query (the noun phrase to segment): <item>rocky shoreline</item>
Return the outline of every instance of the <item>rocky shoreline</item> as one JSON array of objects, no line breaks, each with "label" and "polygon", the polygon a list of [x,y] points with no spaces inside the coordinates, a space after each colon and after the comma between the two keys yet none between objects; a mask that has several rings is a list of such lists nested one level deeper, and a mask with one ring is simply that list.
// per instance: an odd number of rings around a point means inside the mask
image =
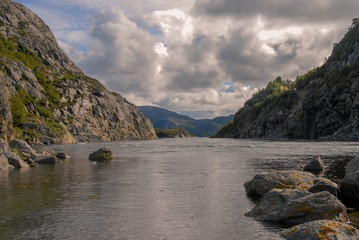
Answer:
[{"label": "rocky shoreline", "polygon": [[357,212],[359,200],[359,157],[355,157],[345,166],[345,177],[337,184],[326,178],[319,177],[315,175],[324,170],[324,165],[319,156],[309,161],[303,168],[303,171],[274,170],[265,172],[255,175],[253,179],[245,183],[246,194],[250,197],[261,197],[256,206],[249,212],[245,215],[260,221],[271,222],[283,224],[291,228],[281,232],[281,236],[288,240],[295,239],[359,239],[359,230],[352,226],[348,213]]}]

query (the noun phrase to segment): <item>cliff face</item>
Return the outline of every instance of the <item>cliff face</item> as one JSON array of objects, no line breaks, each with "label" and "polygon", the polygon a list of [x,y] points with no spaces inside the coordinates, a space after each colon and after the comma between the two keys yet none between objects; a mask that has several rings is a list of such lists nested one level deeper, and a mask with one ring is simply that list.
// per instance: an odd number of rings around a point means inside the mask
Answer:
[{"label": "cliff face", "polygon": [[283,80],[279,78],[269,84],[266,88],[261,90],[245,103],[244,107],[236,113],[234,121],[219,132],[216,137],[253,138],[281,138],[304,139],[341,140],[359,140],[359,27],[358,23],[353,21],[353,26],[339,44],[335,44],[332,54],[324,65],[314,69],[299,77],[293,82]]},{"label": "cliff face", "polygon": [[135,139],[153,139],[157,138],[154,130],[149,120],[144,117],[137,107],[129,102],[118,94],[110,92],[98,81],[83,74],[59,47],[52,33],[42,20],[22,5],[9,0],[2,0],[0,4],[0,82],[1,86],[0,91],[0,139],[7,141],[16,137],[24,139],[30,142],[57,143],[72,143],[78,141],[101,141]]}]

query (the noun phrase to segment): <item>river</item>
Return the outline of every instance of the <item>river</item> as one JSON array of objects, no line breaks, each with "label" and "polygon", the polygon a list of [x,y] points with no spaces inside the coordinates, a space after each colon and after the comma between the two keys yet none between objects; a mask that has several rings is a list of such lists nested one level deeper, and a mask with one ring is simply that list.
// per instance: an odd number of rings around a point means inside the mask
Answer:
[{"label": "river", "polygon": [[[73,145],[55,145],[50,147],[56,151],[68,153],[72,157],[61,165],[42,165],[32,169],[20,170],[0,171],[0,240],[49,239],[72,239],[76,240],[119,239],[209,239],[280,239],[278,232],[282,230],[280,226],[258,222],[243,215],[254,207],[254,203],[246,196],[243,184],[262,170],[271,169],[299,169],[309,157],[319,154],[327,165],[336,168],[333,156],[342,155],[354,156],[359,153],[359,143],[329,142],[251,141],[247,140],[196,138],[187,139],[167,139],[152,141],[138,141],[99,143],[89,143]],[[107,163],[93,163],[88,160],[88,155],[101,147],[107,147],[113,151],[114,160]],[[327,174],[335,178],[335,171],[327,169]]]}]

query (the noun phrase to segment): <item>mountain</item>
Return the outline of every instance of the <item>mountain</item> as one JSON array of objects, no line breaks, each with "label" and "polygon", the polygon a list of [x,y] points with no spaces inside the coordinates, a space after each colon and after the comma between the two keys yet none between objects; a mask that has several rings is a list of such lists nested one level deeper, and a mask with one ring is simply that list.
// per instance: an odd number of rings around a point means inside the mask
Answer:
[{"label": "mountain", "polygon": [[339,43],[335,44],[331,55],[327,60],[325,64],[312,70],[301,76],[297,77],[296,81],[284,81],[280,77],[269,83],[267,87],[261,90],[245,103],[243,108],[236,113],[233,123],[229,124],[218,133],[215,137],[252,138],[279,138],[302,139],[341,140],[359,140],[359,19],[354,19],[352,25],[347,33]]},{"label": "mountain", "polygon": [[196,136],[205,137],[212,136],[217,133],[220,129],[233,119],[233,115],[225,117],[219,117],[212,119],[203,119],[197,120],[184,115],[179,114],[162,108],[150,106],[139,106],[140,109],[146,117],[150,119],[152,123],[155,128],[166,129],[175,129],[182,128],[186,130],[192,134]]},{"label": "mountain", "polygon": [[0,5],[0,80],[1,84],[0,93],[0,141],[8,141],[18,137],[32,143],[73,143],[79,141],[101,141],[135,139],[153,139],[157,138],[152,125],[142,114],[137,107],[118,94],[110,92],[98,81],[85,75],[66,55],[60,48],[48,26],[38,17],[28,9],[22,5],[9,0],[1,0]]}]

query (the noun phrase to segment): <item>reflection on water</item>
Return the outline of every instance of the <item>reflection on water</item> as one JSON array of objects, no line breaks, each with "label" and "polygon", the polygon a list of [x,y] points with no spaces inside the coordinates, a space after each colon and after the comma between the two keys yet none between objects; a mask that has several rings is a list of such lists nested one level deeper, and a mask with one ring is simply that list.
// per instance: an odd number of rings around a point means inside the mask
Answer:
[{"label": "reflection on water", "polygon": [[[323,143],[254,141],[223,139],[196,138],[137,142],[93,143],[64,146],[52,146],[55,150],[69,153],[73,157],[59,166],[40,166],[34,169],[7,171],[0,171],[0,239],[166,239],[280,239],[277,233],[281,230],[280,226],[258,222],[244,216],[255,204],[246,197],[243,184],[260,171],[270,169],[300,169],[311,156],[320,154],[327,166],[333,166],[324,173],[334,179],[341,177],[334,170],[338,167],[335,163],[336,156],[352,156],[358,153],[358,145],[354,143]],[[108,163],[93,163],[87,160],[88,154],[103,146],[110,148],[114,153],[114,160]],[[344,163],[347,158],[341,158]]]}]

